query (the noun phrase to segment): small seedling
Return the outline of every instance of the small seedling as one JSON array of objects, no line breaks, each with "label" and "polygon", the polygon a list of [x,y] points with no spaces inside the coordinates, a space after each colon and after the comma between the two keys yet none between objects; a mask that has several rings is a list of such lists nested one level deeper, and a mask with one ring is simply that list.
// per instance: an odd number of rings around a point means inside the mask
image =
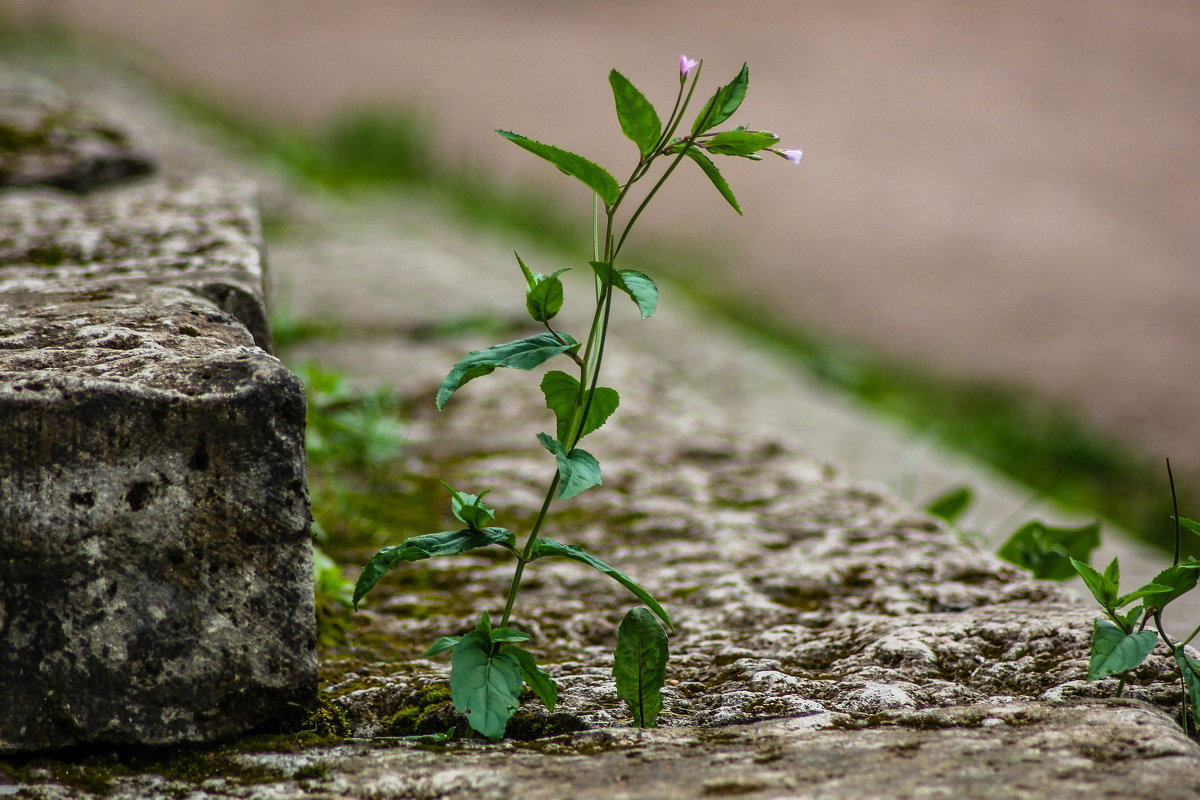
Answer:
[{"label": "small seedling", "polygon": [[[1129,671],[1140,665],[1157,645],[1159,636],[1170,650],[1180,670],[1182,694],[1180,719],[1183,729],[1190,734],[1196,733],[1196,716],[1200,701],[1200,662],[1184,649],[1200,632],[1199,626],[1183,640],[1174,641],[1163,630],[1162,613],[1168,604],[1195,588],[1200,578],[1200,561],[1193,557],[1181,561],[1181,533],[1184,529],[1200,536],[1200,523],[1179,516],[1174,483],[1168,459],[1167,466],[1174,511],[1175,533],[1175,550],[1172,565],[1155,576],[1151,582],[1128,594],[1120,594],[1120,567],[1115,557],[1102,574],[1073,557],[1070,562],[1102,608],[1105,618],[1095,620],[1088,676],[1089,681],[1119,674],[1117,697],[1122,693]],[[1153,630],[1146,629],[1151,621],[1155,625]]]},{"label": "small seedling", "polygon": [[[563,268],[547,274],[531,270],[519,255],[515,257],[524,282],[525,308],[544,332],[472,352],[455,364],[437,392],[436,405],[440,411],[465,384],[501,368],[532,370],[558,358],[576,372],[549,370],[539,383],[548,409],[553,415],[553,433],[541,432],[535,436],[556,464],[539,513],[522,546],[508,529],[492,525],[496,510],[482,501],[487,492],[472,494],[448,486],[456,529],[416,536],[381,550],[366,563],[352,597],[356,606],[386,572],[405,563],[493,546],[509,552],[517,562],[498,626],[493,627],[486,610],[472,633],[439,639],[425,656],[452,651],[450,684],[453,704],[468,720],[472,728],[493,740],[499,739],[516,708],[523,682],[552,710],[557,702],[557,686],[521,645],[531,637],[509,625],[526,567],[542,558],[566,558],[593,568],[624,586],[645,606],[622,624],[616,671],[620,696],[630,702],[638,726],[651,726],[657,716],[665,657],[665,629],[674,630],[669,613],[630,577],[580,548],[541,535],[554,500],[567,500],[602,483],[600,463],[578,442],[605,424],[621,403],[616,390],[598,384],[615,294],[631,298],[643,320],[654,315],[660,295],[655,281],[642,271],[618,266],[618,258],[638,218],[683,159],[693,161],[739,215],[742,210],[711,156],[760,160],[765,152],[798,164],[801,151],[777,148],[779,137],[770,132],[739,127],[715,131],[738,110],[748,90],[749,74],[745,64],[731,82],[718,88],[689,125],[680,130],[701,74],[702,62],[680,56],[676,99],[665,124],[649,100],[615,69],[608,74],[620,129],[637,146],[638,159],[624,182],[618,182],[608,170],[575,153],[504,130],[496,133],[585,184],[593,195],[592,257],[584,260],[596,296],[588,335],[581,341],[552,324],[564,305]],[[636,186],[664,164],[660,174],[630,212]],[[627,658],[660,657],[662,666],[627,669]]]}]

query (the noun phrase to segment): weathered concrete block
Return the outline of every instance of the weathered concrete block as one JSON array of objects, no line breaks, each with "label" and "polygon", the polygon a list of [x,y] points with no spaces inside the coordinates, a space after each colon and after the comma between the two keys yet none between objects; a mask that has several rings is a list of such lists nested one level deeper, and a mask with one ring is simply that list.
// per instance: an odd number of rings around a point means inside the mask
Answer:
[{"label": "weathered concrete block", "polygon": [[163,744],[217,739],[297,716],[314,701],[317,683],[309,516],[304,455],[304,395],[299,381],[254,341],[267,344],[261,293],[261,243],[251,200],[246,188],[202,180],[174,186],[152,185],[83,199],[46,192],[12,192],[0,204],[0,752],[39,749],[91,742]]},{"label": "weathered concrete block", "polygon": [[46,185],[78,192],[88,191],[102,184],[151,172],[154,164],[131,143],[127,134],[76,102],[55,86],[39,78],[0,66],[0,187]]}]

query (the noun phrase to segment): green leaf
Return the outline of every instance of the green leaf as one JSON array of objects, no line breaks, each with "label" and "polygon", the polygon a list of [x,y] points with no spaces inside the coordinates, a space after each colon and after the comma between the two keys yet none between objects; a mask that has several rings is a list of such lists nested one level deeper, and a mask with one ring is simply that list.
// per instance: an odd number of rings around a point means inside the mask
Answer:
[{"label": "green leaf", "polygon": [[520,268],[527,282],[527,291],[532,289],[536,286],[537,282],[534,277],[534,275],[529,269],[515,250],[514,252]]},{"label": "green leaf", "polygon": [[552,319],[562,308],[564,301],[563,286],[558,276],[570,268],[563,268],[548,276],[537,273],[533,274],[534,286],[531,290],[527,291],[526,300],[527,311],[535,321],[545,323]]},{"label": "green leaf", "polygon": [[440,637],[421,657],[428,658],[454,648],[458,645],[462,637],[457,636],[451,637]]},{"label": "green leaf", "polygon": [[609,73],[609,81],[613,91],[618,119],[623,133],[638,146],[641,156],[649,155],[654,149],[662,133],[662,123],[653,106],[635,86],[614,69]]},{"label": "green leaf", "polygon": [[692,126],[692,136],[696,136],[712,129],[733,115],[743,101],[748,87],[748,66],[744,63],[742,69],[732,82],[719,88],[705,105]]},{"label": "green leaf", "polygon": [[658,300],[658,289],[653,280],[643,273],[630,269],[613,269],[607,262],[591,261],[590,265],[602,281],[615,287],[629,295],[639,308],[643,320],[649,318],[655,312]]},{"label": "green leaf", "polygon": [[411,562],[437,556],[455,555],[492,544],[515,546],[515,536],[503,528],[489,527],[481,530],[466,529],[428,534],[407,539],[400,544],[384,548],[371,557],[363,569],[356,583],[352,600],[356,609],[361,600],[377,583],[384,574],[403,563]]},{"label": "green leaf", "polygon": [[491,632],[491,641],[494,643],[512,643],[528,641],[531,637],[522,631],[508,627],[495,628]]},{"label": "green leaf", "polygon": [[508,721],[519,706],[519,697],[523,680],[521,666],[514,654],[506,651],[491,655],[492,643],[487,636],[477,631],[463,637],[455,648],[451,661],[451,697],[454,707],[465,716],[472,728],[495,742],[503,736]]},{"label": "green leaf", "polygon": [[556,556],[568,558],[585,564],[612,578],[627,589],[650,608],[663,622],[669,631],[674,631],[673,624],[668,614],[650,594],[622,572],[589,554],[577,545],[565,545],[547,537],[539,537],[534,548],[533,559]]},{"label": "green leaf", "polygon": [[[579,399],[580,389],[579,381],[569,374],[555,370],[546,373],[540,385],[546,399],[546,406],[555,413],[557,421],[557,439],[564,443],[573,432],[569,429],[576,403]],[[598,387],[590,392],[592,403],[588,404],[585,396],[584,402],[588,407],[587,418],[579,435],[580,439],[602,426],[619,406],[619,395],[614,389],[603,387]]]},{"label": "green leaf", "polygon": [[925,512],[943,519],[951,523],[955,522],[972,502],[973,496],[971,488],[967,486],[960,486],[949,490],[928,503],[925,508]]},{"label": "green leaf", "polygon": [[1138,590],[1147,589],[1157,585],[1165,588],[1155,591],[1146,592],[1142,596],[1146,605],[1155,607],[1160,610],[1172,601],[1190,590],[1196,586],[1200,575],[1197,570],[1200,564],[1193,564],[1185,563],[1176,566],[1168,567],[1153,578],[1151,584]]},{"label": "green leaf", "polygon": [[486,495],[487,491],[477,495],[459,492],[445,482],[441,482],[442,486],[450,492],[452,512],[456,518],[474,530],[482,529],[486,522],[494,518],[494,510],[482,502],[482,497]]},{"label": "green leaf", "polygon": [[1139,605],[1129,610],[1123,615],[1119,614],[1115,614],[1124,624],[1126,630],[1131,631],[1137,624],[1144,610],[1143,606]]},{"label": "green leaf", "polygon": [[506,646],[503,651],[511,653],[515,656],[521,667],[525,682],[530,688],[542,701],[549,711],[553,712],[558,700],[558,686],[554,680],[536,664],[533,654],[521,648],[514,646]]},{"label": "green leaf", "polygon": [[1174,649],[1174,657],[1182,675],[1187,691],[1188,697],[1192,710],[1193,717],[1196,716],[1198,706],[1200,706],[1200,662],[1186,653],[1182,645]]},{"label": "green leaf", "polygon": [[638,606],[629,610],[619,628],[613,671],[619,698],[626,701],[634,717],[634,726],[641,728],[656,727],[657,718],[662,708],[661,689],[665,681],[665,667],[669,656],[667,634],[651,612],[646,608]]},{"label": "green leaf", "polygon": [[1116,605],[1119,586],[1108,577],[1111,571],[1115,575],[1119,567],[1115,568],[1116,558],[1103,575],[1102,575],[1089,565],[1070,557],[1070,563],[1083,580],[1097,601],[1106,609],[1112,609],[1120,607]]},{"label": "green leaf", "polygon": [[1134,601],[1153,595],[1157,595],[1173,591],[1172,587],[1162,585],[1154,583],[1150,583],[1131,593],[1124,595],[1117,599],[1112,608],[1120,608]]},{"label": "green leaf", "polygon": [[694,161],[701,169],[721,194],[739,215],[743,213],[731,189],[714,163],[702,151],[695,147],[691,147],[686,150],[686,155]]},{"label": "green leaf", "polygon": [[747,156],[774,145],[780,141],[779,137],[769,132],[751,131],[729,131],[716,134],[703,145],[709,153],[730,156]]},{"label": "green leaf", "polygon": [[1157,634],[1153,631],[1143,631],[1136,633],[1127,634],[1114,624],[1106,620],[1095,620],[1091,656],[1089,666],[1088,681],[1097,680],[1107,676],[1127,671],[1141,664],[1157,644]]},{"label": "green leaf", "polygon": [[1200,536],[1200,522],[1197,522],[1188,518],[1179,517],[1177,521],[1186,529]]},{"label": "green leaf", "polygon": [[1046,525],[1038,521],[1030,521],[1014,532],[998,551],[999,557],[1016,565],[1031,570],[1036,579],[1066,580],[1075,574],[1069,559],[1074,558],[1082,563],[1088,563],[1091,551],[1099,546],[1099,522],[1077,528],[1059,528]]},{"label": "green leaf", "polygon": [[540,443],[549,451],[555,455],[560,476],[559,499],[569,499],[592,487],[602,483],[600,467],[596,459],[585,450],[574,448],[568,454],[560,441],[540,432],[537,436]]},{"label": "green leaf", "polygon": [[560,171],[577,178],[587,185],[609,206],[616,202],[620,194],[620,186],[608,171],[587,159],[574,153],[503,130],[496,130],[498,134],[526,150],[554,164]]},{"label": "green leaf", "polygon": [[461,386],[474,379],[490,373],[500,367],[530,370],[559,354],[577,349],[579,343],[567,334],[546,332],[531,337],[474,351],[455,364],[439,389],[436,401],[437,409],[442,410],[449,399]]},{"label": "green leaf", "polygon": [[1118,560],[1115,556],[1114,558],[1105,569],[1104,576],[1106,579],[1110,580],[1115,587],[1119,587],[1120,579],[1120,569]]}]

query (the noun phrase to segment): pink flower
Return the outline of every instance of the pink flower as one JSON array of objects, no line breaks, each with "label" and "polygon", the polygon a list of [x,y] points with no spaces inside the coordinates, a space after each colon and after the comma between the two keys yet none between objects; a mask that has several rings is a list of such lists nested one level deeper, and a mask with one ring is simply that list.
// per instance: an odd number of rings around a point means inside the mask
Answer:
[{"label": "pink flower", "polygon": [[796,149],[788,150],[776,150],[775,152],[793,164],[799,164],[802,156],[802,151]]},{"label": "pink flower", "polygon": [[686,55],[680,55],[680,71],[681,81],[686,79],[690,72],[698,66],[699,61],[691,59],[688,59]]}]

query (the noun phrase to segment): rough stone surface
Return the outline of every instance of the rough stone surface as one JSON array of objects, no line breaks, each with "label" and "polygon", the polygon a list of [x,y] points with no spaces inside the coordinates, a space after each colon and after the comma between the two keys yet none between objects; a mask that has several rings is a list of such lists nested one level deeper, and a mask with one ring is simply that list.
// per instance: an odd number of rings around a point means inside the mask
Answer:
[{"label": "rough stone surface", "polygon": [[261,241],[253,205],[245,187],[200,180],[180,185],[148,185],[80,199],[47,191],[17,191],[0,197],[0,677],[0,752],[98,742],[160,744],[213,740],[294,717],[313,702],[317,679],[304,446],[304,396],[298,380],[255,342],[267,343],[261,292]]},{"label": "rough stone surface", "polygon": [[152,172],[153,163],[133,145],[125,132],[78,103],[54,85],[39,78],[9,69],[0,63],[0,187],[45,185],[78,192],[88,191],[102,184]]}]

